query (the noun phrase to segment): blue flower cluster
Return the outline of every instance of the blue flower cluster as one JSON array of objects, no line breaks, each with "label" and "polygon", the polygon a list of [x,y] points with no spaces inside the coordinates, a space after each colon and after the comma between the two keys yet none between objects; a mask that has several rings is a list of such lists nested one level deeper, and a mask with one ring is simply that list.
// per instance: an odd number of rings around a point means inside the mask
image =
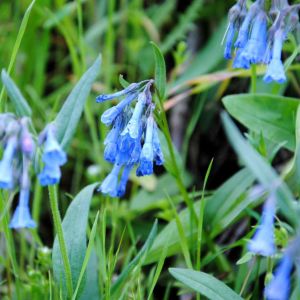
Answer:
[{"label": "blue flower cluster", "polygon": [[251,64],[267,64],[267,69],[263,80],[268,83],[274,81],[281,83],[286,82],[286,77],[283,64],[281,59],[281,55],[284,42],[286,40],[288,33],[293,32],[299,22],[298,13],[299,6],[293,5],[289,5],[286,0],[273,1],[272,6],[268,12],[264,11],[266,5],[264,0],[256,0],[247,11],[246,0],[240,0],[229,10],[229,23],[226,37],[224,55],[225,59],[231,59],[233,50],[235,48],[235,55],[233,63],[233,68],[240,68],[249,69]]},{"label": "blue flower cluster", "polygon": [[[29,130],[29,119],[25,117],[18,119],[12,114],[8,113],[4,114],[0,114],[0,142],[3,149],[2,159],[0,162],[0,188],[6,190],[13,190],[19,186],[19,201],[11,220],[10,227],[15,229],[24,228],[34,228],[36,225],[31,216],[29,207],[30,189],[30,168],[36,152],[36,144],[34,139]],[[43,171],[39,174],[39,178],[41,185],[49,185],[57,183],[60,179],[61,174],[59,166],[66,162],[66,155],[58,143],[55,137],[55,128],[53,124],[49,124],[40,136],[40,144],[44,145],[42,159],[45,164]]]},{"label": "blue flower cluster", "polygon": [[107,135],[104,142],[105,147],[104,156],[105,160],[114,164],[113,169],[101,184],[99,191],[112,197],[120,197],[124,195],[130,172],[135,165],[137,165],[136,174],[139,176],[149,175],[153,173],[153,164],[162,165],[164,161],[159,139],[158,134],[158,128],[153,116],[154,105],[152,101],[151,87],[155,81],[148,80],[137,83],[132,83],[126,88],[113,94],[98,96],[96,100],[99,103],[121,97],[123,98],[118,104],[110,108],[103,113],[101,117],[101,122],[108,126],[113,126]]},{"label": "blue flower cluster", "polygon": [[32,220],[29,209],[30,181],[29,169],[35,150],[35,144],[33,138],[28,129],[28,119],[22,117],[20,120],[16,119],[14,115],[10,114],[0,114],[0,138],[1,144],[4,149],[2,159],[0,162],[0,188],[7,190],[13,190],[16,185],[19,185],[20,189],[19,197],[19,201],[10,223],[10,228],[24,228],[22,227],[33,228],[36,226],[35,222]]}]

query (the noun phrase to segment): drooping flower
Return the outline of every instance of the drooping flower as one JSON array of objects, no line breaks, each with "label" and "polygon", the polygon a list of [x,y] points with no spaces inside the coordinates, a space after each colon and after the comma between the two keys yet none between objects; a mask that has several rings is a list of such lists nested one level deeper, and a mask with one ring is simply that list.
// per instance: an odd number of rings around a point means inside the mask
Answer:
[{"label": "drooping flower", "polygon": [[275,246],[274,237],[274,222],[276,207],[276,203],[275,194],[271,194],[266,201],[263,210],[261,223],[258,228],[248,246],[249,251],[259,255],[265,256],[269,256],[274,255],[276,250]]},{"label": "drooping flower", "polygon": [[232,23],[230,23],[229,26],[226,38],[224,52],[224,58],[227,59],[231,59],[232,57],[232,53],[231,55],[232,49],[233,41],[236,31],[235,25]]},{"label": "drooping flower", "polygon": [[5,189],[12,189],[14,186],[14,169],[13,162],[17,148],[17,138],[16,136],[12,136],[8,138],[5,148],[4,152],[3,157],[0,163],[0,188]]},{"label": "drooping flower", "polygon": [[56,164],[60,166],[66,163],[67,159],[66,154],[62,149],[56,138],[55,133],[55,129],[56,131],[54,124],[50,124],[46,127],[45,131],[44,144],[44,148],[42,158],[43,162],[47,164]]},{"label": "drooping flower", "polygon": [[236,4],[230,8],[228,16],[229,22],[225,35],[225,39],[224,56],[225,59],[231,59],[232,57],[232,50],[234,42],[234,39],[242,21],[244,18],[244,13],[246,8],[245,1],[246,0],[238,0]]},{"label": "drooping flower", "polygon": [[118,178],[121,167],[121,165],[117,164],[115,164],[112,170],[104,180],[98,190],[102,192],[103,194],[107,194],[111,196],[111,197],[115,197],[117,196],[117,192]]},{"label": "drooping flower", "polygon": [[251,24],[252,21],[256,15],[261,9],[262,1],[259,0],[254,3],[251,6],[245,17],[239,30],[238,36],[236,41],[235,43],[235,47],[239,48],[243,48],[245,47],[249,37],[249,31]]},{"label": "drooping flower", "polygon": [[141,152],[140,159],[140,164],[137,170],[137,175],[140,176],[149,175],[153,173],[153,162],[154,158],[153,143],[153,136],[154,120],[152,115],[151,114],[148,118],[147,122],[146,135],[145,141]]},{"label": "drooping flower", "polygon": [[266,73],[264,77],[264,81],[268,83],[275,81],[279,83],[282,83],[286,81],[286,78],[283,64],[281,60],[281,54],[284,41],[285,37],[285,33],[282,29],[278,29],[280,30],[277,30],[274,37],[274,41],[272,53],[272,58],[267,68],[267,69]]},{"label": "drooping flower", "polygon": [[16,208],[10,223],[10,228],[18,229],[23,228],[33,228],[37,226],[31,217],[29,206],[30,184],[29,171],[30,159],[24,155],[23,159],[22,170],[22,174],[20,180],[20,185],[19,202],[17,207]]},{"label": "drooping flower", "polygon": [[[121,91],[110,95],[101,95],[97,97],[97,102],[101,102],[121,97],[123,98],[118,104],[105,111],[101,117],[102,123],[113,126],[104,141],[105,146],[104,157],[108,162],[114,163],[113,169],[109,175],[103,181],[99,189],[103,194],[108,194],[113,197],[118,196],[120,197],[125,194],[126,186],[130,172],[135,165],[139,165],[137,172],[140,175],[148,175],[153,173],[153,161],[158,165],[163,165],[163,157],[157,132],[157,126],[153,118],[152,113],[154,106],[150,89],[154,81],[152,80],[147,80],[129,86]],[[118,180],[121,169],[123,169],[123,171],[118,185]]]},{"label": "drooping flower", "polygon": [[54,123],[50,123],[39,136],[39,144],[44,145],[42,157],[42,161],[44,162],[44,167],[42,171],[38,176],[41,185],[44,186],[49,185],[53,185],[59,183],[61,177],[61,173],[60,166],[66,163],[67,159],[66,154],[57,140],[55,134],[56,129]]},{"label": "drooping flower", "polygon": [[293,266],[293,262],[291,258],[286,252],[276,270],[273,278],[270,283],[266,286],[265,291],[265,296],[267,300],[287,300],[289,299],[290,287],[290,277]]},{"label": "drooping flower", "polygon": [[36,227],[36,223],[34,221],[31,217],[30,211],[29,208],[29,198],[30,192],[28,188],[23,188],[25,189],[21,189],[19,196],[19,202],[17,207],[16,208],[12,218],[10,222],[9,227],[14,229],[27,228],[34,228]]},{"label": "drooping flower", "polygon": [[60,182],[61,174],[60,166],[56,164],[45,164],[45,165],[42,171],[38,176],[41,186],[54,185]]},{"label": "drooping flower", "polygon": [[164,158],[158,134],[158,129],[156,123],[154,123],[153,132],[153,144],[154,158],[155,164],[159,166],[164,164]]},{"label": "drooping flower", "polygon": [[112,107],[104,112],[101,117],[101,122],[106,125],[108,126],[112,124],[116,118],[120,115],[125,108],[126,106],[130,105],[130,103],[136,99],[137,95],[136,93],[131,93],[127,95],[125,99],[124,99],[117,105]]},{"label": "drooping flower", "polygon": [[143,82],[139,82],[141,83],[133,83],[129,85],[129,86],[122,90],[112,94],[103,94],[96,97],[96,102],[99,103],[103,102],[117,98],[121,97],[122,96],[127,95],[134,91],[136,91]]},{"label": "drooping flower", "polygon": [[264,11],[262,9],[255,18],[253,22],[253,27],[251,33],[251,35],[248,41],[242,54],[243,57],[252,64],[256,64],[261,63],[264,61],[266,49],[267,47],[267,17]]},{"label": "drooping flower", "polygon": [[237,50],[236,55],[233,62],[233,68],[238,68],[249,69],[250,67],[249,59],[248,61],[243,55],[244,48],[241,48]]},{"label": "drooping flower", "polygon": [[131,171],[133,167],[133,164],[127,164],[129,165],[125,165],[121,176],[120,181],[117,188],[117,195],[118,197],[122,197],[125,194],[127,182]]}]

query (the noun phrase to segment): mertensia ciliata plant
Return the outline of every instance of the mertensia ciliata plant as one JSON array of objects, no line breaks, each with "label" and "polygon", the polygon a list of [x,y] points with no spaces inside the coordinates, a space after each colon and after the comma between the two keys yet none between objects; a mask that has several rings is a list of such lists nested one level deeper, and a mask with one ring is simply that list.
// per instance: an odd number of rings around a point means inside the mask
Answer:
[{"label": "mertensia ciliata plant", "polygon": [[276,0],[198,1],[155,0],[101,1],[4,1],[0,2],[0,63],[1,67],[0,108],[0,299],[34,300],[47,299],[93,300],[146,299],[217,299],[228,300],[255,299],[277,300],[300,299],[300,150],[300,83],[299,47],[300,42],[299,1]]}]

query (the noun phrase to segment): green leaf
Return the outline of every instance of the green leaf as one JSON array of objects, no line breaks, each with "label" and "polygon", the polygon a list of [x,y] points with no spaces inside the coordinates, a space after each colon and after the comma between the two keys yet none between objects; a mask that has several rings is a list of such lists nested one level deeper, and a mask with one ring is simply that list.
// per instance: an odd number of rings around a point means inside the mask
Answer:
[{"label": "green leaf", "polygon": [[295,133],[296,141],[296,146],[293,159],[290,166],[286,171],[286,174],[285,179],[288,184],[292,190],[299,194],[300,190],[300,106],[298,106],[296,117]]},{"label": "green leaf", "polygon": [[4,85],[11,100],[14,106],[17,116],[21,117],[24,116],[30,117],[32,113],[31,109],[27,102],[21,93],[19,89],[9,75],[5,70],[2,70],[1,76],[2,78],[3,85]]},{"label": "green leaf", "polygon": [[[217,235],[235,220],[241,217],[245,212],[245,207],[253,203],[253,199],[246,199],[242,202],[244,206],[239,206],[240,199],[241,197],[253,182],[254,178],[248,170],[241,170],[235,175],[218,188],[212,197],[204,199],[205,203],[204,220],[204,228],[209,232],[212,238]],[[159,260],[162,251],[169,236],[173,236],[169,241],[167,256],[170,256],[179,253],[181,250],[181,241],[175,220],[173,220],[166,225],[156,238],[149,252],[145,261],[145,265]],[[190,241],[194,241],[197,233],[197,227],[194,228],[192,233],[190,229],[190,213],[188,207],[179,213],[179,217],[183,227],[186,237]],[[198,216],[200,213],[200,201],[196,201],[193,208]],[[219,214],[219,209],[223,212],[222,217],[217,219],[214,216]],[[230,202],[230,209],[225,208],[225,202]],[[211,223],[212,219],[214,223]]]},{"label": "green leaf", "polygon": [[96,215],[94,223],[92,227],[91,234],[90,234],[88,246],[86,252],[78,280],[76,288],[72,297],[72,300],[76,300],[78,293],[80,289],[81,283],[84,278],[86,269],[88,265],[92,251],[94,243],[95,236],[96,234],[97,226],[99,215],[99,210]]},{"label": "green leaf", "polygon": [[152,48],[153,46],[153,50],[155,61],[155,85],[157,89],[160,100],[162,101],[165,99],[166,89],[166,67],[164,58],[158,46],[153,42],[151,42]]},{"label": "green leaf", "polygon": [[[90,205],[94,190],[98,183],[96,183],[83,188],[70,204],[62,223],[64,238],[72,273],[72,278],[73,286],[76,286],[79,278],[86,252],[87,247],[86,242],[86,232]],[[57,237],[55,237],[52,254],[53,270],[56,281],[63,287],[65,287],[65,274],[59,245]]]},{"label": "green leaf", "polygon": [[291,192],[288,188],[286,184],[281,180],[273,169],[264,158],[260,156],[258,152],[243,138],[235,125],[231,120],[228,115],[224,112],[222,115],[222,119],[227,135],[232,146],[247,167],[253,174],[261,183],[264,187],[268,189],[273,190],[277,188],[278,205],[284,215],[289,221],[295,225],[299,223],[298,218],[298,213],[296,208],[296,204],[294,200]]},{"label": "green leaf", "polygon": [[99,56],[93,64],[85,73],[81,78],[72,91],[66,100],[58,114],[55,120],[55,122],[57,129],[57,137],[63,148],[66,148],[70,142],[74,134],[84,108],[85,101],[89,94],[92,86],[99,72],[101,64],[101,57]]},{"label": "green leaf", "polygon": [[246,127],[257,133],[262,133],[264,137],[277,143],[287,142],[283,146],[293,151],[295,148],[295,126],[296,114],[299,103],[299,100],[294,98],[290,98],[265,94],[243,94],[241,95],[234,95],[223,98],[223,102],[228,112]]},{"label": "green leaf", "polygon": [[237,262],[236,264],[238,265],[247,263],[248,262],[253,258],[254,254],[250,252],[246,252],[246,254],[241,257]]},{"label": "green leaf", "polygon": [[81,300],[91,299],[96,300],[100,299],[100,293],[98,283],[98,264],[96,252],[97,251],[93,250],[90,257],[86,272],[86,282],[82,292],[79,298]]},{"label": "green leaf", "polygon": [[155,220],[154,224],[146,241],[142,248],[132,261],[128,264],[119,276],[115,282],[112,287],[111,292],[115,298],[122,288],[126,283],[126,279],[132,275],[133,274],[131,274],[135,267],[139,266],[137,265],[142,265],[146,255],[149,250],[150,249],[157,234],[157,220]]},{"label": "green leaf", "polygon": [[123,75],[121,73],[119,76],[119,81],[121,85],[124,89],[130,85],[130,83],[126,80],[125,80]]},{"label": "green leaf", "polygon": [[214,300],[242,300],[242,298],[230,288],[222,282],[217,279],[211,275],[206,273],[192,270],[188,269],[174,268],[170,268],[169,271],[173,277],[174,277],[185,285],[194,290],[204,295],[209,299]]},{"label": "green leaf", "polygon": [[[137,194],[132,198],[130,205],[130,210],[135,210],[141,212],[160,207],[163,205],[168,203],[167,198],[166,200],[166,195],[172,196],[178,194],[179,192],[178,186],[174,180],[174,177],[169,174],[164,174],[157,179],[156,185],[154,191],[150,192],[144,189],[139,190]],[[183,171],[183,176],[182,176],[185,186],[188,187],[192,182],[192,178],[187,172]]]}]

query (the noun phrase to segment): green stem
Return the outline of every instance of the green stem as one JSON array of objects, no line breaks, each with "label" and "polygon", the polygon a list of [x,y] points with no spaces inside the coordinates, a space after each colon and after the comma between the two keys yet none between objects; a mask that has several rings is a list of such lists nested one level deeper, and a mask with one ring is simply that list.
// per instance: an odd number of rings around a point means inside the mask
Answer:
[{"label": "green stem", "polygon": [[186,189],[181,175],[182,173],[179,168],[177,162],[170,132],[168,124],[167,119],[166,113],[163,107],[163,99],[162,99],[158,96],[159,102],[158,100],[160,110],[161,112],[161,120],[160,124],[167,142],[169,152],[173,168],[174,168],[174,174],[172,174],[174,177],[179,190],[181,195],[183,198],[189,210],[190,214],[190,234],[192,240],[193,234],[193,228],[195,223],[196,225],[197,217],[193,204],[193,202],[190,197]]},{"label": "green stem", "polygon": [[50,203],[53,219],[54,224],[58,239],[64,267],[65,270],[66,280],[67,289],[69,297],[71,298],[73,294],[73,288],[71,270],[70,264],[67,252],[67,250],[64,238],[62,224],[59,210],[58,205],[58,201],[56,185],[52,185],[54,186],[48,186]]},{"label": "green stem", "polygon": [[257,75],[256,66],[257,65],[253,64],[251,66],[251,93],[256,93],[257,91]]},{"label": "green stem", "polygon": [[254,258],[250,266],[245,278],[240,292],[239,294],[241,297],[246,287],[249,280],[251,274],[255,265],[256,259]]},{"label": "green stem", "polygon": [[85,51],[83,35],[83,24],[82,7],[81,2],[80,0],[76,0],[77,8],[78,29],[78,36],[80,49],[81,55],[81,59],[82,69],[83,73],[86,68],[85,59]]},{"label": "green stem", "polygon": [[193,206],[193,203],[184,185],[181,174],[182,174],[179,169],[175,155],[175,154],[171,137],[170,131],[168,125],[166,114],[164,110],[162,105],[162,101],[160,100],[161,113],[163,128],[162,128],[166,139],[171,159],[173,167],[175,172],[174,176],[179,190],[184,200],[190,211],[192,217],[191,220],[192,224],[194,222],[192,221],[197,219],[196,213]]},{"label": "green stem", "polygon": [[[17,299],[21,299],[20,292],[20,282],[19,280],[20,276],[20,272],[16,257],[16,254],[14,242],[13,238],[12,233],[9,227],[9,222],[8,211],[5,212],[2,218],[2,225],[6,242],[7,252],[9,256],[13,271],[16,281],[15,283],[17,296]],[[0,194],[0,211],[3,212],[5,208],[5,199],[4,194],[2,191]]]}]

